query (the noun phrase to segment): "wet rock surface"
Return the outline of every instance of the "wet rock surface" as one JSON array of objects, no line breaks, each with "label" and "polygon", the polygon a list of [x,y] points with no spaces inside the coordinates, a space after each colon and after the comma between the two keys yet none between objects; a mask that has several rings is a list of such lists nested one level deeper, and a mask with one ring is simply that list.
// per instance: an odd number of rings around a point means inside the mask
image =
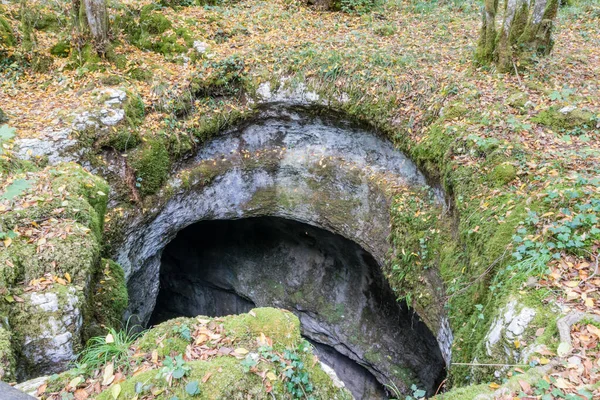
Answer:
[{"label": "wet rock surface", "polygon": [[217,316],[247,312],[254,307],[274,306],[292,311],[300,318],[302,335],[321,345],[316,348],[326,364],[331,365],[356,398],[384,398],[383,384],[393,381],[399,386],[411,380],[423,389],[432,390],[442,377],[445,364],[434,336],[414,313],[398,302],[373,257],[357,245],[338,235],[304,224],[279,218],[262,217],[230,221],[204,221],[181,231],[163,253],[160,280],[160,290],[151,323],[158,323],[175,317],[200,315]]}]

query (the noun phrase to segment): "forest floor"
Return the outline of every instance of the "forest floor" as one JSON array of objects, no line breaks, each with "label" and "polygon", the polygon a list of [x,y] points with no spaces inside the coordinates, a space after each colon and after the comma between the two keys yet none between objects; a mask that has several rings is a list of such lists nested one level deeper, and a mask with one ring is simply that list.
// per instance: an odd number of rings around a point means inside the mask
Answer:
[{"label": "forest floor", "polygon": [[[327,86],[328,92],[350,97],[354,103],[368,102],[375,104],[374,113],[380,113],[401,128],[414,144],[427,139],[429,117],[439,112],[436,105],[452,106],[457,115],[447,120],[444,127],[455,134],[453,141],[519,148],[526,154],[516,168],[516,179],[501,189],[490,187],[470,200],[484,209],[499,190],[539,199],[556,196],[577,208],[578,214],[558,206],[534,217],[535,231],[520,239],[536,243],[536,235],[567,234],[565,241],[581,241],[582,252],[564,252],[561,257],[547,262],[548,271],[532,284],[548,290],[550,301],[561,303],[565,308],[600,315],[600,273],[598,269],[600,201],[600,9],[594,1],[579,1],[560,9],[553,53],[520,70],[515,74],[497,74],[493,68],[473,66],[472,58],[480,27],[479,5],[474,2],[389,1],[365,15],[337,12],[319,12],[291,0],[247,0],[219,6],[163,8],[159,12],[173,24],[167,30],[149,40],[157,46],[169,36],[185,50],[180,52],[143,50],[127,35],[127,28],[114,31],[116,62],[74,63],[77,54],[54,58],[49,70],[38,72],[9,61],[15,49],[7,49],[6,60],[0,62],[0,105],[18,138],[36,138],[41,132],[70,127],[74,115],[98,106],[98,90],[108,86],[122,87],[140,97],[145,106],[146,117],[137,128],[144,142],[157,135],[175,136],[203,122],[208,116],[251,111],[251,104],[226,98],[210,102],[194,101],[194,113],[173,126],[171,109],[196,77],[210,80],[222,65],[231,63],[254,85],[292,78],[318,90]],[[577,353],[582,362],[565,364],[548,373],[551,389],[570,394],[600,378],[600,331],[595,324],[581,323],[573,327],[573,354]],[[43,54],[69,35],[63,17],[54,29],[35,30],[36,48]],[[63,0],[27,2],[41,14],[68,15]],[[10,1],[0,9],[19,38],[19,3]],[[588,124],[563,123],[560,111],[572,106],[590,116]],[[126,0],[109,9],[113,16],[122,16],[151,2]],[[454,164],[473,166],[480,162],[477,155],[467,153],[454,156]],[[14,182],[19,171],[1,170],[0,193]],[[552,232],[579,217],[585,230],[572,226],[568,232]],[[578,183],[580,190],[552,192],[547,187],[568,189]],[[540,388],[523,386],[523,393],[534,396]],[[7,209],[7,203],[0,203],[0,213]],[[206,49],[199,52],[195,48],[200,42]],[[7,152],[13,145],[4,143]],[[542,363],[548,355],[539,356]]]}]

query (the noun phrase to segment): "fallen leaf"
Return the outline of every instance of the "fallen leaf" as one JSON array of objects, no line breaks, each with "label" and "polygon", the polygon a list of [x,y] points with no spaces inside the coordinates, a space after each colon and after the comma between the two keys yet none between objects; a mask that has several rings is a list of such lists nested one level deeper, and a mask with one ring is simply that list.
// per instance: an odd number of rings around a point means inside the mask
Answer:
[{"label": "fallen leaf", "polygon": [[112,334],[110,333],[106,335],[105,341],[108,345],[110,343],[114,343],[114,338]]},{"label": "fallen leaf", "polygon": [[45,383],[38,387],[38,388],[36,392],[37,397],[41,397],[42,394],[45,393],[46,389],[48,385],[49,384]]},{"label": "fallen leaf", "polygon": [[493,389],[497,389],[500,388],[500,385],[494,382],[493,382],[489,384],[489,387]]},{"label": "fallen leaf", "polygon": [[84,400],[88,398],[89,396],[89,395],[86,390],[82,389],[79,389],[74,392],[74,396],[75,400]]},{"label": "fallen leaf", "polygon": [[116,384],[111,388],[111,392],[113,399],[117,399],[119,396],[121,392],[121,388],[120,384]]},{"label": "fallen leaf", "polygon": [[568,354],[569,354],[571,350],[571,346],[567,343],[565,342],[561,342],[558,347],[557,349],[557,353],[559,357],[564,357]]},{"label": "fallen leaf", "polygon": [[532,394],[531,385],[525,381],[523,380],[518,380],[519,384],[524,392],[527,394]]},{"label": "fallen leaf", "polygon": [[202,379],[202,382],[205,383],[209,380],[212,375],[212,373],[211,372],[207,372]]},{"label": "fallen leaf", "polygon": [[103,377],[102,385],[104,386],[108,386],[109,385],[113,382],[114,378],[114,366],[112,362],[111,362],[106,365],[106,366],[104,370]]}]

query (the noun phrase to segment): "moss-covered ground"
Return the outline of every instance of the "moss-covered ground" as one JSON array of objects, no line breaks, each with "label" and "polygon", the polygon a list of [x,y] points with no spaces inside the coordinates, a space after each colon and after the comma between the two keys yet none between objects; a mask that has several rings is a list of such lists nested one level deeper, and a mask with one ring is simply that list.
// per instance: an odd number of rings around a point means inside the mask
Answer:
[{"label": "moss-covered ground", "polygon": [[85,391],[89,396],[103,400],[118,398],[129,399],[137,398],[154,399],[190,398],[207,399],[267,399],[271,398],[284,399],[303,398],[294,394],[289,385],[294,386],[294,379],[300,378],[301,385],[296,385],[307,396],[322,399],[350,399],[348,392],[334,386],[331,380],[321,368],[309,345],[300,335],[299,319],[289,312],[271,308],[257,308],[246,314],[213,319],[200,316],[193,318],[177,318],[161,324],[146,332],[129,346],[127,358],[121,364],[101,365],[98,372],[87,370],[82,366],[52,378],[43,395],[47,399],[60,399],[63,395]]},{"label": "moss-covered ground", "polygon": [[[441,210],[423,193],[398,193],[392,211],[392,259],[385,271],[399,296],[421,311],[435,306],[447,308],[454,333],[453,362],[469,362],[486,358],[480,344],[499,306],[513,293],[535,300],[535,309],[553,303],[596,314],[599,307],[597,266],[599,238],[600,188],[597,169],[600,164],[599,116],[600,76],[598,6],[594,1],[578,0],[560,9],[553,52],[515,75],[499,74],[493,69],[475,67],[472,61],[480,20],[478,2],[383,1],[368,13],[318,12],[299,2],[287,0],[227,2],[210,5],[162,8],[147,1],[127,1],[111,6],[110,13],[115,16],[113,53],[108,61],[86,56],[86,52],[71,50],[69,58],[56,45],[72,39],[57,27],[67,19],[65,7],[51,7],[45,2],[30,2],[36,20],[47,22],[35,25],[36,51],[44,55],[56,50],[48,73],[33,72],[30,53],[19,59],[24,32],[20,31],[17,2],[9,2],[0,8],[0,54],[11,63],[0,63],[2,109],[20,138],[33,137],[48,127],[56,129],[70,125],[72,113],[99,106],[93,89],[116,83],[141,99],[146,109],[126,128],[120,127],[107,145],[125,154],[137,184],[110,183],[118,192],[118,204],[107,215],[109,230],[118,230],[123,217],[139,211],[139,202],[148,210],[175,162],[199,147],[203,142],[232,124],[252,117],[259,84],[269,82],[272,87],[306,85],[332,107],[369,124],[389,137],[447,192],[449,209]],[[8,147],[0,157],[1,192],[39,167],[10,158]],[[471,367],[451,366],[448,387],[496,379],[488,374],[471,374]],[[16,281],[29,272],[2,267],[2,280]],[[54,209],[38,199],[29,212],[46,216]],[[14,210],[5,208],[0,211],[9,223],[2,229],[13,230]],[[91,214],[69,216],[90,219],[89,229],[96,233],[102,224],[92,222]],[[36,273],[53,268],[27,259]],[[23,236],[5,243],[16,253]],[[431,271],[438,271],[442,281],[427,279]],[[210,181],[212,171],[196,171]],[[202,42],[203,52],[194,49],[193,41]]]}]

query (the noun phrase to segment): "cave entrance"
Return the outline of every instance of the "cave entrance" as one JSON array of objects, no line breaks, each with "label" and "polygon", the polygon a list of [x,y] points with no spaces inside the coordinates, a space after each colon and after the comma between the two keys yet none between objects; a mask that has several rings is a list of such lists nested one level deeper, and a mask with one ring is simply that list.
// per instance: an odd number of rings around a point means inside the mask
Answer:
[{"label": "cave entrance", "polygon": [[299,317],[303,335],[313,343],[321,359],[333,368],[356,398],[385,398],[384,385],[395,381],[414,382],[430,393],[445,376],[445,364],[434,335],[405,304],[399,303],[374,258],[357,244],[339,235],[301,222],[275,217],[256,217],[233,220],[200,221],[185,228],[166,246],[161,258],[159,294],[149,324],[156,324],[175,317],[205,315],[214,317],[247,312],[255,307],[270,306],[290,310]]}]

